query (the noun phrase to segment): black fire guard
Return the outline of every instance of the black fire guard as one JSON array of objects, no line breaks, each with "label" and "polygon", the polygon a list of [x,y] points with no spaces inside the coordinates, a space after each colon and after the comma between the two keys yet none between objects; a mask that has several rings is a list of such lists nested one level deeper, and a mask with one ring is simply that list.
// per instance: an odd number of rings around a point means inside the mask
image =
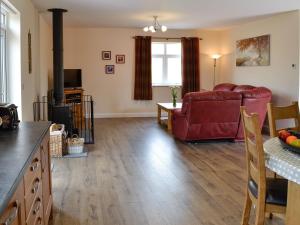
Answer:
[{"label": "black fire guard", "polygon": [[85,144],[94,144],[94,122],[93,101],[92,96],[88,95],[84,95],[82,101],[79,103],[74,102],[74,103],[63,104],[58,106],[55,105],[53,101],[49,101],[48,97],[44,96],[38,101],[33,103],[34,121],[52,121],[56,123],[64,123],[69,136],[73,134],[77,134],[81,137],[85,139]]}]

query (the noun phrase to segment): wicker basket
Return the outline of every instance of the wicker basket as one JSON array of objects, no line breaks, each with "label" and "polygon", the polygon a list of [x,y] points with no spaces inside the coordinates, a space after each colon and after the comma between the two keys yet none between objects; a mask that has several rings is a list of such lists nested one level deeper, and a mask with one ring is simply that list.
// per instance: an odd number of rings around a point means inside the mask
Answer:
[{"label": "wicker basket", "polygon": [[84,138],[79,138],[78,135],[75,134],[71,137],[73,138],[69,138],[67,139],[68,153],[71,154],[79,154],[83,152],[84,144]]},{"label": "wicker basket", "polygon": [[50,144],[49,142],[50,148],[50,152],[52,157],[62,157],[65,149],[65,125],[63,124],[52,124],[50,128]]}]

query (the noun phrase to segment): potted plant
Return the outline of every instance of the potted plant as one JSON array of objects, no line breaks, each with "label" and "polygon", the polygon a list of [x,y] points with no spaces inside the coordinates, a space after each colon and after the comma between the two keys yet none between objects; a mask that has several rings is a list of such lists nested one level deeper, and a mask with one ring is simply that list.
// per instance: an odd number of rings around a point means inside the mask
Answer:
[{"label": "potted plant", "polygon": [[178,95],[178,91],[179,87],[177,86],[171,86],[171,93],[172,99],[173,107],[176,107],[176,103]]}]

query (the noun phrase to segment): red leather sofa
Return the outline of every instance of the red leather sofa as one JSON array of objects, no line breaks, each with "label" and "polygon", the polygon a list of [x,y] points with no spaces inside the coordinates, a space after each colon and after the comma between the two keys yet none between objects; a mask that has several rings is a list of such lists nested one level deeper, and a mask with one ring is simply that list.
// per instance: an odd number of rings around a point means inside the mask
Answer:
[{"label": "red leather sofa", "polygon": [[237,141],[243,140],[243,133],[242,122],[240,116],[240,106],[246,106],[248,113],[257,112],[259,115],[261,127],[262,127],[267,111],[266,103],[270,102],[272,94],[270,90],[264,87],[256,87],[249,85],[236,85],[228,83],[216,85],[213,91],[195,92],[188,93],[184,96],[183,101],[182,109],[174,110],[172,118],[172,131],[174,136],[179,139],[185,141],[205,140],[214,139],[233,139]]}]

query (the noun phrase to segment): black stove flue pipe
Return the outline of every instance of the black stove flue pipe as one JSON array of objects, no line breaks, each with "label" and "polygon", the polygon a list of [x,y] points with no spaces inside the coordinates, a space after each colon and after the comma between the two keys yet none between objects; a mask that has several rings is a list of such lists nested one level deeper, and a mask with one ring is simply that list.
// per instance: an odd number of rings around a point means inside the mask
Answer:
[{"label": "black stove flue pipe", "polygon": [[53,95],[55,103],[55,105],[59,105],[63,104],[64,98],[64,76],[63,55],[63,13],[68,11],[64,9],[54,8],[52,9],[48,9],[48,11],[52,12],[52,18],[53,24],[52,22],[53,30],[53,78],[54,88]]}]

